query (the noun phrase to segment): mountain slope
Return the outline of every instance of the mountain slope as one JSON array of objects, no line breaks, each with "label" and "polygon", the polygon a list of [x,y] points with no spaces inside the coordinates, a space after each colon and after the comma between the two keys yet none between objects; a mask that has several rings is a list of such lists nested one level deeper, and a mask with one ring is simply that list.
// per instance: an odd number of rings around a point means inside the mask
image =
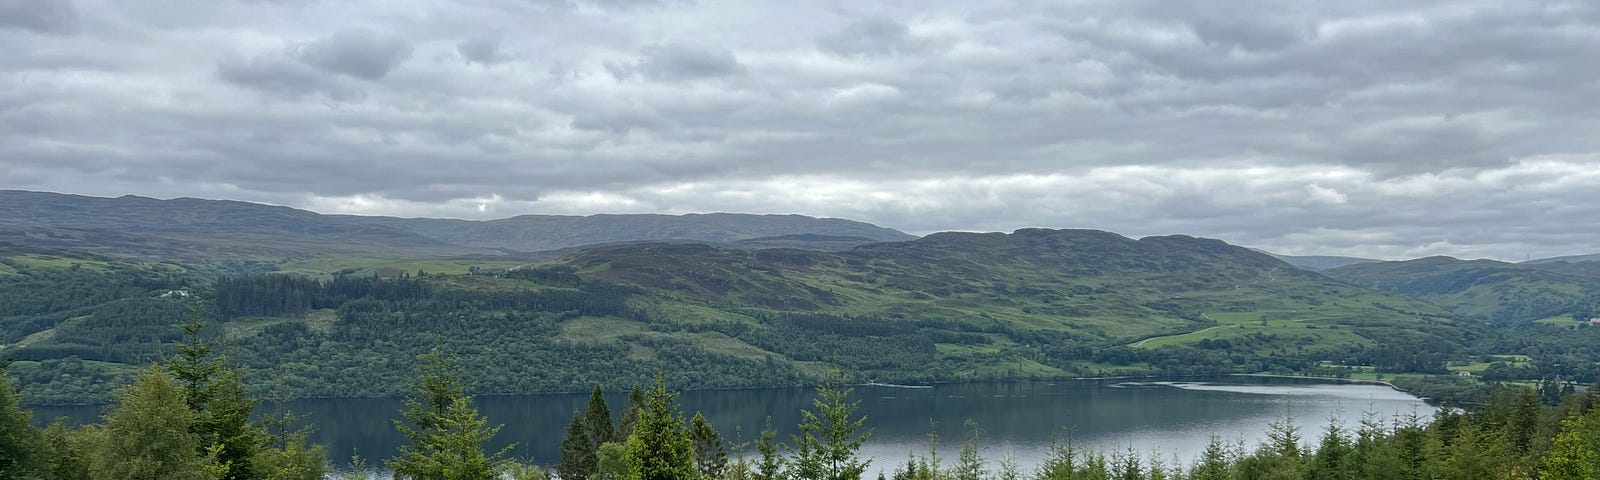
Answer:
[{"label": "mountain slope", "polygon": [[276,260],[327,257],[369,257],[412,258],[552,250],[601,243],[674,240],[734,242],[766,238],[781,245],[837,249],[857,238],[867,241],[899,241],[915,237],[897,231],[860,222],[789,215],[697,214],[677,216],[663,215],[530,216],[484,221],[324,215],[302,210],[244,202],[183,198],[164,200],[133,196],[110,198],[23,191],[0,191],[0,241],[21,245],[65,249],[146,260],[212,261],[222,259],[245,260]]},{"label": "mountain slope", "polygon": [[1584,273],[1587,265],[1572,266],[1567,264],[1527,265],[1485,260],[1461,260],[1449,257],[1430,257],[1416,260],[1359,264],[1328,270],[1326,274],[1358,285],[1417,297],[1440,305],[1462,315],[1495,322],[1520,322],[1573,313],[1591,308],[1600,293],[1600,278]]},{"label": "mountain slope", "polygon": [[763,215],[715,213],[711,214],[665,215],[654,214],[571,216],[528,215],[496,220],[479,221],[341,216],[350,221],[395,228],[442,241],[467,246],[532,252],[595,244],[638,241],[685,240],[712,242],[730,242],[788,235],[807,234],[837,237],[859,237],[874,241],[904,241],[915,237],[895,230],[844,219],[806,217],[799,215]]},{"label": "mountain slope", "polygon": [[1575,263],[1591,261],[1600,261],[1600,254],[1587,254],[1585,255],[1574,255],[1545,258],[1529,260],[1521,263],[1528,264],[1567,263]]},{"label": "mountain slope", "polygon": [[1355,257],[1337,256],[1303,256],[1274,254],[1262,251],[1298,268],[1315,271],[1322,271],[1354,264],[1378,262],[1378,260]]}]

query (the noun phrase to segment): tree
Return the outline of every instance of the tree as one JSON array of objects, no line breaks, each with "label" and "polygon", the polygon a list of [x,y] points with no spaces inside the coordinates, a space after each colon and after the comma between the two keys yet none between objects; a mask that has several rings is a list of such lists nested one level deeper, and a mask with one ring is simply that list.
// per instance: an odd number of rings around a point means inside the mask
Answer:
[{"label": "tree", "polygon": [[[242,383],[242,374],[238,369],[228,368],[223,360],[213,354],[214,346],[200,336],[205,324],[198,321],[182,325],[186,340],[178,346],[179,356],[161,363],[183,386],[187,407],[197,415],[192,429],[200,438],[199,448],[202,452],[217,446],[217,461],[226,469],[223,480],[240,480],[257,478],[257,474],[252,463],[262,439],[259,429],[250,424],[250,417],[260,402],[249,395]],[[198,309],[191,312],[198,319]]]},{"label": "tree", "polygon": [[656,387],[651,389],[638,412],[638,419],[625,445],[625,458],[631,470],[630,480],[687,480],[696,478],[698,472],[694,459],[693,445],[676,402],[677,394],[668,392],[663,377],[658,376]]},{"label": "tree", "polygon": [[42,451],[50,459],[41,477],[48,480],[88,480],[92,479],[90,468],[94,444],[91,437],[98,432],[90,427],[78,430],[68,428],[64,419],[58,418],[42,431]]},{"label": "tree", "polygon": [[766,424],[755,443],[755,448],[760,456],[755,471],[755,480],[780,480],[786,459],[779,452],[779,446],[776,442],[776,433],[771,424],[771,416],[766,418]]},{"label": "tree", "polygon": [[601,387],[597,382],[590,397],[584,417],[586,432],[591,444],[590,449],[597,452],[600,445],[609,441],[616,441],[616,430],[613,426],[611,412],[604,399]]},{"label": "tree", "polygon": [[1190,479],[1195,480],[1227,480],[1231,478],[1231,456],[1229,450],[1219,437],[1213,435],[1210,439],[1205,450],[1190,472]]},{"label": "tree", "polygon": [[629,392],[629,402],[624,411],[619,422],[614,436],[611,441],[621,443],[625,443],[632,433],[635,425],[638,422],[640,411],[644,404],[646,399],[645,395],[639,388],[635,387]]},{"label": "tree", "polygon": [[1576,419],[1563,420],[1562,431],[1555,439],[1550,451],[1542,459],[1543,466],[1540,470],[1540,480],[1586,480],[1594,478],[1595,470],[1595,453],[1581,436]]},{"label": "tree", "polygon": [[1355,478],[1355,473],[1351,467],[1351,459],[1354,452],[1354,448],[1344,432],[1344,428],[1338,422],[1337,418],[1331,418],[1319,442],[1316,450],[1310,461],[1307,471],[1307,480],[1349,480]]},{"label": "tree", "polygon": [[728,457],[720,436],[698,411],[690,422],[690,435],[695,453],[695,462],[702,479],[720,479],[726,470],[728,462]]},{"label": "tree", "polygon": [[45,459],[39,454],[39,433],[31,424],[31,414],[21,409],[21,399],[4,365],[0,363],[0,478],[31,478],[38,469],[40,461]]},{"label": "tree", "polygon": [[504,466],[503,458],[512,447],[508,446],[492,455],[483,454],[483,446],[500,430],[500,426],[488,427],[487,422],[471,404],[471,398],[464,394],[458,374],[447,357],[436,349],[419,357],[423,362],[412,396],[405,400],[401,420],[395,421],[396,428],[411,442],[400,447],[399,455],[385,462],[395,473],[395,477],[422,480],[490,480],[495,478]]},{"label": "tree", "polygon": [[626,450],[624,444],[612,442],[602,443],[597,453],[597,465],[594,480],[622,480],[629,477],[632,470],[626,460]]},{"label": "tree", "polygon": [[188,408],[184,390],[171,375],[162,370],[149,369],[137,382],[119,393],[117,406],[106,415],[104,448],[95,459],[93,470],[96,478],[112,478],[128,480],[209,480],[220,476],[213,476],[213,462],[199,454],[201,439],[193,430],[197,415]]},{"label": "tree", "polygon": [[973,421],[967,420],[965,426],[969,430],[957,460],[952,477],[955,480],[980,480],[987,477],[979,449],[983,430]]},{"label": "tree", "polygon": [[800,433],[792,438],[796,450],[793,459],[795,477],[808,480],[859,480],[871,460],[862,460],[856,455],[861,446],[871,435],[871,430],[862,431],[865,417],[852,418],[859,403],[847,401],[853,389],[845,389],[838,386],[839,375],[836,371],[818,390],[817,397],[812,403],[816,411],[802,411],[802,421],[799,426]]},{"label": "tree", "polygon": [[557,467],[557,475],[563,480],[588,480],[594,473],[597,466],[598,446],[593,443],[589,435],[588,424],[585,417],[575,412],[568,426],[566,435],[562,442],[560,460]]}]

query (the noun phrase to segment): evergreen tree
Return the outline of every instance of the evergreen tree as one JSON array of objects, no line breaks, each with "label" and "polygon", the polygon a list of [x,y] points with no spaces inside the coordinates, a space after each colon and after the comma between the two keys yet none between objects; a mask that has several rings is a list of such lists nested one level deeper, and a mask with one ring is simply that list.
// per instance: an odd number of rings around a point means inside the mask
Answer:
[{"label": "evergreen tree", "polygon": [[[179,355],[161,364],[182,384],[189,409],[197,415],[192,429],[200,438],[200,450],[204,452],[216,447],[217,461],[226,469],[223,480],[243,480],[257,478],[252,462],[261,441],[260,431],[250,424],[250,416],[260,403],[249,395],[242,383],[242,374],[236,369],[228,368],[223,360],[213,354],[214,345],[200,337],[205,324],[198,321],[182,325],[186,340],[178,346]],[[196,306],[192,313],[197,319],[200,315]]]},{"label": "evergreen tree", "polygon": [[1232,463],[1228,449],[1219,436],[1212,436],[1200,458],[1191,470],[1190,475],[1191,480],[1227,480],[1231,478]]},{"label": "evergreen tree", "polygon": [[183,388],[166,371],[151,369],[141,376],[138,382],[119,393],[117,405],[105,417],[105,445],[95,458],[93,471],[96,478],[127,480],[211,480],[221,475],[213,476],[211,460],[199,454],[201,439],[193,430],[198,416],[189,409]]},{"label": "evergreen tree", "polygon": [[698,411],[690,422],[690,436],[693,442],[696,466],[703,479],[720,479],[727,468],[728,458],[720,436]]},{"label": "evergreen tree", "polygon": [[1578,428],[1578,423],[1574,418],[1563,421],[1563,430],[1555,439],[1551,449],[1542,459],[1539,479],[1544,480],[1589,480],[1595,478],[1595,452],[1582,437]]},{"label": "evergreen tree", "polygon": [[676,404],[677,393],[668,392],[663,378],[658,375],[657,384],[650,391],[638,413],[638,419],[626,444],[625,458],[631,470],[630,480],[688,480],[696,478],[698,472],[696,467],[692,441],[686,428],[684,420]]},{"label": "evergreen tree", "polygon": [[847,401],[853,390],[838,387],[839,374],[835,372],[825,384],[819,388],[813,404],[815,411],[802,411],[803,419],[799,426],[800,433],[792,439],[796,449],[793,460],[795,477],[808,480],[859,480],[871,461],[858,458],[857,453],[863,443],[870,437],[871,430],[863,431],[865,417],[852,418],[859,403]]},{"label": "evergreen tree", "polygon": [[399,455],[385,462],[395,473],[396,478],[423,480],[489,480],[495,478],[503,467],[503,457],[512,447],[507,447],[492,455],[484,455],[483,446],[500,430],[501,426],[487,427],[487,422],[471,405],[471,398],[465,395],[458,374],[446,356],[436,349],[420,357],[423,363],[411,397],[405,400],[401,420],[395,421],[396,428],[411,442],[400,447]]},{"label": "evergreen tree", "polygon": [[21,409],[21,397],[7,372],[6,365],[0,362],[0,478],[15,479],[34,478],[39,469],[41,461],[45,460],[40,454],[39,433],[31,424],[31,413]]},{"label": "evergreen tree", "polygon": [[610,441],[618,441],[610,410],[605,401],[601,387],[597,382],[591,394],[584,417],[585,421],[586,434],[591,443],[590,449],[597,452],[601,444]]},{"label": "evergreen tree", "polygon": [[1337,418],[1332,418],[1326,427],[1308,467],[1306,476],[1307,480],[1355,480],[1355,473],[1351,467],[1351,460],[1354,448],[1349,439],[1345,437],[1344,428],[1338,422]]},{"label": "evergreen tree", "polygon": [[965,425],[968,431],[967,436],[964,441],[951,477],[955,480],[981,480],[987,476],[983,466],[983,462],[980,456],[980,446],[982,431],[974,421],[967,420]]},{"label": "evergreen tree", "polygon": [[639,419],[640,411],[644,406],[646,398],[644,393],[639,388],[635,387],[629,392],[629,401],[620,420],[612,441],[624,444],[631,435],[634,428]]},{"label": "evergreen tree", "polygon": [[759,459],[755,471],[755,480],[780,480],[783,476],[783,470],[786,460],[779,452],[779,446],[776,441],[776,433],[772,426],[771,417],[767,417],[765,427],[760,434],[754,445],[759,455]]},{"label": "evergreen tree", "polygon": [[589,436],[589,429],[585,416],[575,413],[568,426],[566,435],[562,442],[560,460],[556,469],[558,477],[564,480],[588,480],[594,473],[597,466],[598,445],[593,444]]}]

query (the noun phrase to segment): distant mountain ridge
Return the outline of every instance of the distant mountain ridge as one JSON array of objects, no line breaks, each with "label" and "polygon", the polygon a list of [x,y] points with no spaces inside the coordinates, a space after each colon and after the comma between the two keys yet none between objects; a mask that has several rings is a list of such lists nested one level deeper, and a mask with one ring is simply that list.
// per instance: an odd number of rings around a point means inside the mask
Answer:
[{"label": "distant mountain ridge", "polygon": [[1326,275],[1365,287],[1408,295],[1435,303],[1459,314],[1484,320],[1503,322],[1531,321],[1553,316],[1577,314],[1582,317],[1594,309],[1600,296],[1600,262],[1516,264],[1490,260],[1462,260],[1451,257],[1436,256],[1411,260],[1355,264],[1324,271]]},{"label": "distant mountain ridge", "polygon": [[[842,237],[859,238],[870,242],[909,240],[915,236],[862,222],[795,215],[761,215],[739,214],[549,216],[531,215],[484,221],[326,215],[292,208],[236,201],[183,198],[165,200],[134,196],[112,198],[41,192],[0,190],[0,241],[23,246],[79,250],[95,254],[151,259],[202,260],[224,259],[307,258],[341,256],[391,256],[414,257],[472,255],[543,251],[604,243],[677,240],[721,243],[814,234],[819,242],[836,249]],[[804,236],[787,239],[783,245],[804,247],[807,243]]]},{"label": "distant mountain ridge", "polygon": [[1355,257],[1317,255],[1303,256],[1278,254],[1258,249],[1253,250],[1270,255],[1296,267],[1314,271],[1321,271],[1354,264],[1377,262],[1381,260]]}]

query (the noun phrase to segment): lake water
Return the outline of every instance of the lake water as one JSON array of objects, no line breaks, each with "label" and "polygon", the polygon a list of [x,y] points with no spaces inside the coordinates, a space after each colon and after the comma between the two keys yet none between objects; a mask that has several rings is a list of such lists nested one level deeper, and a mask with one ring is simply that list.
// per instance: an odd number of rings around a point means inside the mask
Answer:
[{"label": "lake water", "polygon": [[[942,458],[955,459],[969,419],[984,430],[984,455],[992,462],[1009,453],[1028,471],[1046,455],[1052,442],[1064,438],[1068,428],[1076,444],[1105,452],[1132,450],[1186,463],[1196,457],[1213,435],[1253,445],[1260,441],[1268,424],[1289,414],[1298,424],[1307,443],[1312,442],[1332,417],[1352,428],[1366,410],[1387,420],[1399,415],[1431,416],[1434,409],[1415,397],[1380,385],[1342,384],[1286,378],[1222,377],[1205,379],[1151,380],[1070,380],[1066,381],[944,384],[929,388],[854,386],[860,409],[873,433],[862,453],[875,459],[869,473],[903,464],[911,452],[926,453],[930,420],[938,423]],[[401,440],[390,422],[402,405],[395,399],[315,399],[290,402],[282,406],[305,417],[336,464],[345,464],[354,452],[374,463],[393,454]],[[587,394],[478,397],[479,410],[493,423],[505,424],[491,450],[516,441],[515,456],[549,466],[558,460],[560,442],[570,417],[587,402]],[[687,417],[701,410],[732,444],[739,435],[747,442],[757,436],[768,416],[785,441],[814,397],[810,389],[685,391],[679,400]],[[76,421],[94,420],[101,407],[53,407],[36,409],[36,419],[67,416]],[[607,394],[607,402],[618,416],[626,403],[626,394]]]}]

